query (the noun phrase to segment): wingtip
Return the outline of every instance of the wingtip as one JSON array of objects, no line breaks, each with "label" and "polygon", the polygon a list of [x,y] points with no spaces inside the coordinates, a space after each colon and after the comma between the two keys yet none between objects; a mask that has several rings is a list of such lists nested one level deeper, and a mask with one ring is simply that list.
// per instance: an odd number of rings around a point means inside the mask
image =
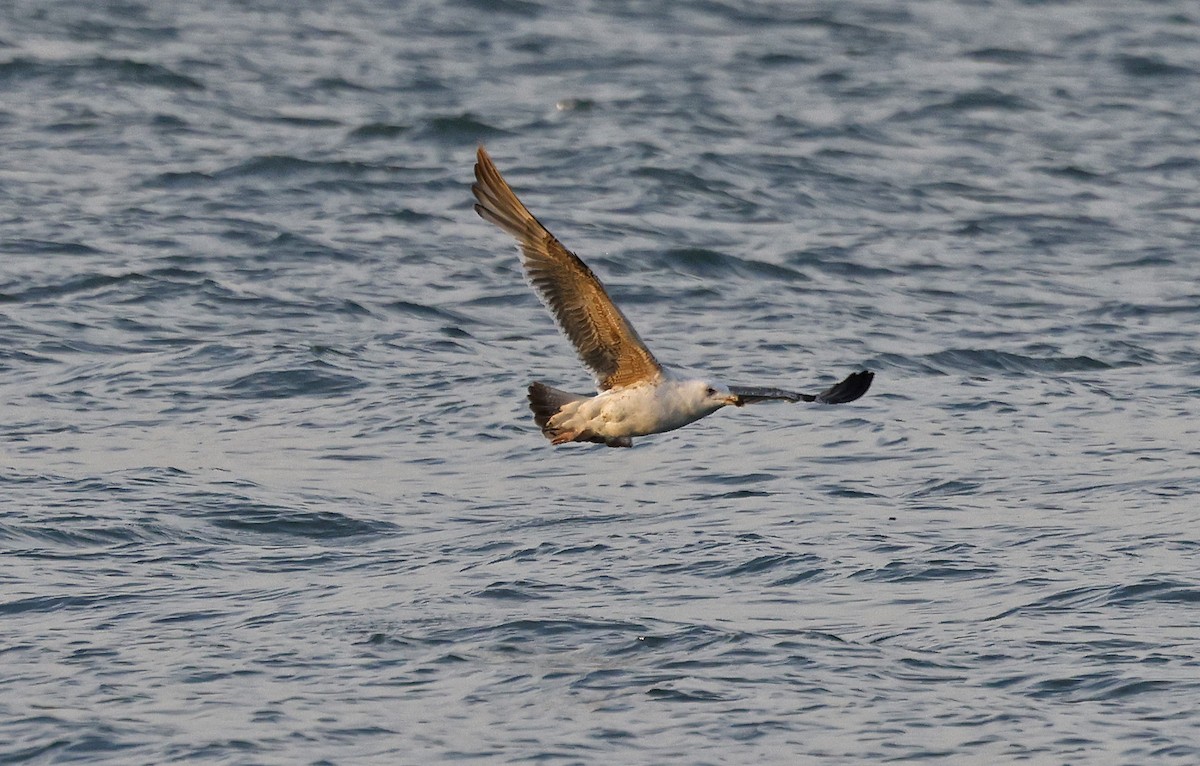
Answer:
[{"label": "wingtip", "polygon": [[858,389],[856,393],[855,399],[859,398],[867,393],[872,386],[875,375],[874,371],[864,370],[859,371],[858,376],[859,380]]},{"label": "wingtip", "polygon": [[857,400],[867,393],[873,383],[874,373],[868,370],[861,370],[851,374],[844,380],[823,392],[816,397],[817,402],[827,404],[840,404],[847,403]]}]

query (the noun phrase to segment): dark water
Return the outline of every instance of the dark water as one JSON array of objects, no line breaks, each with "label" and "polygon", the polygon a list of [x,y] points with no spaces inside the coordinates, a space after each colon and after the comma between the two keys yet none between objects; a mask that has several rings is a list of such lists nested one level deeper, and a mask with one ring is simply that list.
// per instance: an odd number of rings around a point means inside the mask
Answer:
[{"label": "dark water", "polygon": [[[39,2],[16,0],[0,19],[0,763],[878,763],[1200,763],[1200,192],[1200,11],[1192,2],[698,2]],[[532,378],[583,391],[590,382],[523,281],[512,246],[470,210],[471,162],[481,140],[537,215],[600,273],[660,358],[740,383],[814,388],[863,365],[879,373],[870,396],[844,408],[769,406],[728,412],[624,450],[548,446],[530,421],[522,392]]]}]

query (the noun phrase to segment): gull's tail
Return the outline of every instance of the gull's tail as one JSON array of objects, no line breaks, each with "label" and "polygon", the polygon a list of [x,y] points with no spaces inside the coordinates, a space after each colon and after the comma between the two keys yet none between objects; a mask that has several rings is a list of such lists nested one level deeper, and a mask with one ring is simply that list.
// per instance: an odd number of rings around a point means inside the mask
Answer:
[{"label": "gull's tail", "polygon": [[534,415],[534,420],[548,438],[553,438],[556,434],[553,428],[549,426],[549,421],[565,405],[575,402],[584,400],[588,398],[551,387],[539,382],[534,382],[529,386],[528,397],[531,409]]},{"label": "gull's tail", "polygon": [[576,408],[570,406],[586,401],[591,397],[571,393],[551,387],[539,382],[534,382],[528,388],[528,398],[535,421],[545,436],[555,445],[571,442],[590,442],[604,444],[610,447],[632,447],[632,440],[629,436],[611,437],[600,436],[589,430],[573,430],[562,425],[563,418],[559,418],[559,423],[555,424],[551,422],[557,415],[567,408],[566,418],[570,418]]}]

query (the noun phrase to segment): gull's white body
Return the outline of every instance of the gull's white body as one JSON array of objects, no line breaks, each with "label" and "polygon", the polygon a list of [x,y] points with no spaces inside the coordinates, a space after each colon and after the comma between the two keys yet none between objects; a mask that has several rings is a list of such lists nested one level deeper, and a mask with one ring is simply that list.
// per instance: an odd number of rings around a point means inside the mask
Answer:
[{"label": "gull's white body", "polygon": [[567,402],[548,421],[546,431],[554,433],[554,443],[598,438],[611,446],[626,446],[631,437],[671,431],[700,419],[737,400],[725,386],[701,380],[675,380],[667,378],[654,382],[646,381],[604,391],[595,396]]}]

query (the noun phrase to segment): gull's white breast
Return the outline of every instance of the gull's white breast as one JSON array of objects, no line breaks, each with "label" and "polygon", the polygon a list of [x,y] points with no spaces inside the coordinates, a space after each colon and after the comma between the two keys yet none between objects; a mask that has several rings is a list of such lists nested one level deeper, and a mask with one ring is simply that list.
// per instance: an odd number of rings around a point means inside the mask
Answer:
[{"label": "gull's white breast", "polygon": [[561,413],[555,417],[553,425],[575,431],[589,431],[601,436],[613,438],[639,436],[673,430],[710,414],[719,407],[696,399],[693,388],[687,387],[684,383],[667,379],[652,385],[648,382],[603,392],[595,397],[564,407]]}]

